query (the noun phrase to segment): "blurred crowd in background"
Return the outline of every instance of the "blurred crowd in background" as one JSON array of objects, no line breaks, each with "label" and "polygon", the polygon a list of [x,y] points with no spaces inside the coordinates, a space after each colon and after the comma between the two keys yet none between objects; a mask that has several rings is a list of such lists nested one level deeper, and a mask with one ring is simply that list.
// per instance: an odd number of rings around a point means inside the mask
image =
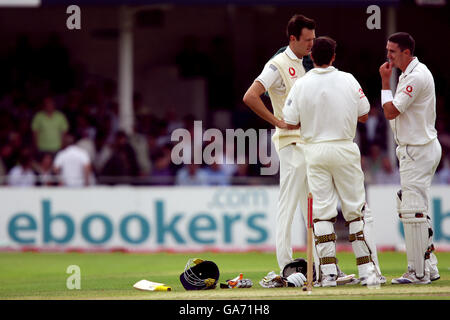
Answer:
[{"label": "blurred crowd in background", "polygon": [[[278,184],[278,176],[260,176],[261,164],[207,164],[175,165],[171,158],[172,147],[178,142],[171,141],[171,132],[178,128],[192,129],[196,118],[191,115],[180,116],[172,109],[163,114],[154,114],[138,92],[134,96],[135,130],[131,135],[119,129],[117,93],[116,83],[111,80],[86,81],[78,70],[71,66],[69,54],[57,37],[51,37],[47,44],[39,48],[32,47],[25,36],[20,36],[14,50],[0,57],[2,76],[0,80],[0,184],[15,186],[41,186],[126,185],[239,185]],[[389,123],[385,120],[378,102],[372,102],[368,123],[358,125],[357,140],[361,150],[363,167],[367,184],[400,184],[398,169],[388,156]],[[449,150],[450,146],[450,114],[445,108],[444,96],[437,95],[437,122],[438,136],[443,147],[443,156],[434,181],[435,184],[450,184]],[[233,128],[270,128],[243,105],[230,107],[233,111],[232,122]],[[181,74],[187,76],[196,70],[186,70],[186,64],[181,54],[178,59]],[[210,93],[209,101],[220,98],[220,94]],[[36,57],[34,62],[29,56]],[[208,112],[217,112],[213,108]]]}]

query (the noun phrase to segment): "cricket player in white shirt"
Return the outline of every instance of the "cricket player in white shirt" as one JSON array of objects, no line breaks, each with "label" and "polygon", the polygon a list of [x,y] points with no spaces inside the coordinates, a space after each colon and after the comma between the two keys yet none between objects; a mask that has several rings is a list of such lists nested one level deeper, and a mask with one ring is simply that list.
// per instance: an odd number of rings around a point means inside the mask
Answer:
[{"label": "cricket player in white shirt", "polygon": [[[408,265],[408,271],[400,277],[392,280],[392,284],[428,284],[432,281],[440,278],[437,266],[437,259],[433,252],[434,248],[432,241],[433,234],[431,220],[428,215],[429,203],[429,190],[433,176],[440,161],[442,152],[435,127],[436,111],[436,102],[434,80],[430,70],[414,56],[415,41],[408,33],[400,32],[390,36],[386,45],[388,62],[384,63],[379,70],[382,81],[382,101],[385,117],[389,120],[397,146],[396,152],[399,163],[401,189],[397,195],[397,209],[404,228],[405,242]],[[402,71],[394,97],[390,87],[390,79],[393,67],[397,67]]]},{"label": "cricket player in white shirt", "polygon": [[[243,101],[259,116],[276,127],[276,131],[272,139],[280,160],[280,188],[276,227],[276,249],[277,259],[281,272],[284,266],[293,260],[292,254],[291,235],[293,218],[297,207],[300,203],[301,211],[306,222],[307,208],[307,195],[309,191],[307,186],[305,164],[299,129],[287,130],[286,125],[282,119],[282,111],[285,100],[295,80],[303,76],[306,73],[301,59],[309,54],[315,38],[315,21],[302,15],[294,15],[287,24],[287,35],[289,39],[289,45],[286,50],[269,60],[263,70],[244,95]],[[268,90],[273,109],[273,113],[267,108],[260,97]]]},{"label": "cricket player in white shirt", "polygon": [[336,261],[336,236],[333,223],[336,221],[338,200],[341,201],[342,212],[349,229],[349,237],[356,259],[361,285],[375,285],[386,282],[379,270],[376,247],[372,239],[370,231],[366,226],[365,217],[366,199],[364,185],[364,176],[361,166],[360,152],[357,144],[353,142],[356,132],[357,121],[364,122],[368,119],[370,105],[360,85],[351,74],[339,71],[332,66],[335,56],[336,41],[327,37],[320,37],[315,40],[311,55],[315,68],[296,81],[288,96],[283,110],[284,120],[289,126],[301,125],[301,136],[305,143],[304,150],[307,167],[308,184],[314,199],[314,207],[313,216],[315,241],[320,263],[321,286],[336,286],[337,274]]}]

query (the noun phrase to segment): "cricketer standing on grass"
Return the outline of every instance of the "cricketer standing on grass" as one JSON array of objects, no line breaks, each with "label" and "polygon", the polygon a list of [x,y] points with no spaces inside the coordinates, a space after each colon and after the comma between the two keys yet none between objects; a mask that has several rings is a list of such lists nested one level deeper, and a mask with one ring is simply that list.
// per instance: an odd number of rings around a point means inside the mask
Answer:
[{"label": "cricketer standing on grass", "polygon": [[[408,271],[400,277],[392,280],[392,284],[427,284],[440,278],[432,239],[433,234],[431,220],[428,214],[429,192],[432,179],[440,161],[442,152],[435,127],[436,111],[436,103],[434,79],[429,69],[414,56],[415,41],[408,33],[400,32],[390,36],[387,42],[387,57],[389,61],[384,63],[379,70],[382,81],[382,87],[381,98],[385,116],[389,121],[397,144],[396,153],[399,163],[401,189],[397,195],[397,209],[404,228],[405,244],[408,263]],[[397,67],[402,71],[394,97],[390,85],[392,67]]]},{"label": "cricketer standing on grass", "polygon": [[[292,253],[291,236],[293,218],[298,204],[300,203],[300,208],[304,217],[307,213],[307,195],[309,191],[306,179],[306,171],[299,129],[293,130],[288,130],[286,125],[282,120],[282,111],[285,100],[294,82],[305,74],[305,70],[302,59],[309,54],[315,38],[315,21],[302,15],[294,15],[289,21],[287,27],[287,33],[289,44],[285,51],[276,55],[267,62],[262,72],[248,89],[244,96],[243,101],[259,116],[277,128],[272,138],[274,144],[280,160],[280,189],[276,225],[276,253],[280,271],[293,259]],[[267,108],[260,97],[267,91],[269,95],[273,109],[273,113]]]},{"label": "cricketer standing on grass", "polygon": [[358,121],[367,122],[370,105],[359,83],[351,74],[337,70],[332,65],[335,59],[336,42],[329,37],[318,37],[313,44],[311,55],[315,67],[303,77],[295,82],[288,96],[283,110],[284,120],[290,129],[301,124],[301,136],[304,141],[304,151],[306,163],[308,184],[314,199],[313,219],[316,248],[320,263],[320,277],[322,286],[336,286],[338,275],[336,253],[336,236],[333,225],[336,222],[338,199],[341,203],[343,216],[349,228],[349,238],[355,255],[361,285],[382,283],[386,281],[377,268],[377,256],[376,247],[365,227],[365,213],[366,201],[363,172],[361,168],[361,159],[358,145],[353,142]]},{"label": "cricketer standing on grass", "polygon": [[[307,217],[307,196],[309,192],[306,176],[306,165],[303,152],[303,142],[300,137],[300,129],[289,130],[283,120],[282,110],[287,96],[295,81],[305,74],[304,60],[310,53],[315,37],[315,21],[304,16],[296,14],[289,21],[286,30],[290,45],[284,50],[280,49],[275,56],[267,62],[262,72],[256,79],[244,95],[243,101],[259,116],[277,128],[272,140],[277,150],[280,162],[280,189],[276,225],[276,253],[280,271],[293,259],[292,253],[291,236],[293,218],[298,204],[300,204],[300,209],[306,225]],[[274,113],[270,112],[260,97],[268,91]],[[341,272],[342,277],[347,276]]]}]

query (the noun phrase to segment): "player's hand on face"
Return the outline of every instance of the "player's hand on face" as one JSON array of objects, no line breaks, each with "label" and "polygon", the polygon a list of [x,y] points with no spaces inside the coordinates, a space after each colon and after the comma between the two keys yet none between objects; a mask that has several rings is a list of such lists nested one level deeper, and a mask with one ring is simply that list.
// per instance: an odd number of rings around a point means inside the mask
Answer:
[{"label": "player's hand on face", "polygon": [[386,79],[390,78],[390,77],[392,73],[392,67],[391,63],[387,62],[386,62],[380,66],[379,71],[380,75],[382,79]]}]

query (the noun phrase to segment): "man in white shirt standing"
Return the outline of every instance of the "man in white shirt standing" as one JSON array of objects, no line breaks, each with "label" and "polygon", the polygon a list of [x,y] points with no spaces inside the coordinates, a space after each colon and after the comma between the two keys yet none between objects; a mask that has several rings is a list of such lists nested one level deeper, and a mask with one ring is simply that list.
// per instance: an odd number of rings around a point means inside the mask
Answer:
[{"label": "man in white shirt standing", "polygon": [[366,200],[364,184],[364,176],[361,166],[361,158],[358,145],[353,142],[356,132],[357,122],[367,122],[370,105],[360,85],[351,74],[339,71],[331,65],[335,59],[336,41],[327,37],[319,37],[314,42],[311,55],[315,68],[296,81],[288,96],[283,110],[284,120],[290,128],[301,124],[301,136],[305,143],[304,148],[306,163],[308,184],[314,199],[313,219],[316,248],[320,263],[320,275],[322,286],[337,286],[336,234],[333,225],[336,220],[338,200],[341,201],[342,212],[349,229],[349,239],[356,257],[359,275],[362,285],[379,283],[385,281],[380,272],[378,266],[376,247],[366,226],[365,219]]},{"label": "man in white shirt standing", "polygon": [[[304,75],[305,70],[302,64],[302,58],[309,54],[315,38],[315,21],[302,15],[294,15],[289,21],[287,27],[287,33],[289,44],[285,51],[277,55],[268,61],[263,70],[246,92],[243,99],[244,103],[248,106],[259,116],[274,126],[276,131],[272,139],[280,160],[280,189],[276,225],[276,254],[281,273],[285,265],[293,260],[292,254],[291,235],[293,218],[298,204],[306,222],[308,189],[306,179],[305,165],[299,130],[287,130],[286,125],[282,120],[282,111],[285,100],[295,80]],[[270,97],[273,113],[267,108],[260,97],[267,91]]]},{"label": "man in white shirt standing", "polygon": [[64,149],[60,150],[55,156],[54,165],[55,171],[59,178],[59,184],[63,186],[72,187],[79,187],[88,186],[90,183],[89,179],[91,174],[91,164],[89,154],[82,148],[74,144],[74,137],[70,134],[65,134],[63,138],[63,143]]},{"label": "man in white shirt standing", "polygon": [[[437,259],[433,252],[434,248],[432,241],[433,234],[431,220],[428,215],[429,191],[433,176],[440,161],[442,152],[435,127],[436,113],[436,102],[434,80],[430,70],[414,56],[415,41],[408,33],[400,32],[390,36],[387,42],[387,57],[389,61],[384,63],[379,70],[382,81],[382,101],[385,117],[389,120],[397,146],[396,152],[399,164],[401,190],[397,193],[397,209],[404,228],[405,242],[408,264],[408,270],[402,277],[391,280],[393,284],[428,284],[432,281],[440,278],[437,266]],[[397,67],[402,71],[394,97],[390,85],[390,79],[393,67]]]}]

